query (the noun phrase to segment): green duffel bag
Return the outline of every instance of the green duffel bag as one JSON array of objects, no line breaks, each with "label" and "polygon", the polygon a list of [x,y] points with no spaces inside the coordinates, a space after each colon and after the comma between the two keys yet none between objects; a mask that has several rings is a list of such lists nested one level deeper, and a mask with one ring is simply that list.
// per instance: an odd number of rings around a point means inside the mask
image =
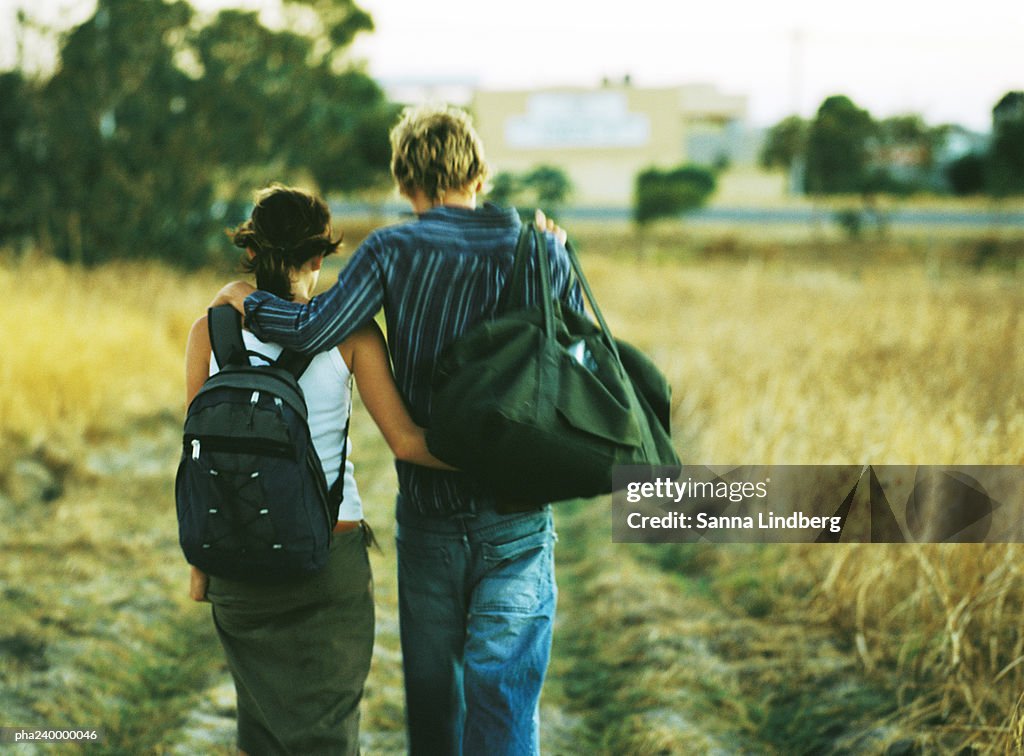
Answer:
[{"label": "green duffel bag", "polygon": [[[670,435],[670,386],[656,366],[635,347],[614,339],[597,305],[571,244],[567,244],[570,262],[598,323],[560,303],[552,294],[549,254],[543,235],[530,224],[521,231],[511,274],[502,295],[499,315],[475,327],[450,345],[439,361],[434,375],[431,420],[426,436],[429,451],[477,479],[509,512],[572,498],[590,497],[613,492],[612,474],[614,465],[680,466]],[[528,257],[536,249],[541,296],[538,304],[524,308]]]}]

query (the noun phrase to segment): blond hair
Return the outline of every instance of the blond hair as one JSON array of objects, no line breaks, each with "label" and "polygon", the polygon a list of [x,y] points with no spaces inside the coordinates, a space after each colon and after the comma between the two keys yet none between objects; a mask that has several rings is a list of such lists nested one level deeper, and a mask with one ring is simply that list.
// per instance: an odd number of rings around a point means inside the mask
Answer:
[{"label": "blond hair", "polygon": [[410,197],[419,189],[431,200],[443,201],[446,192],[464,190],[474,182],[486,179],[487,169],[482,142],[473,128],[469,115],[463,110],[447,106],[421,106],[404,110],[399,121],[390,132],[392,154],[391,172],[402,192]]}]

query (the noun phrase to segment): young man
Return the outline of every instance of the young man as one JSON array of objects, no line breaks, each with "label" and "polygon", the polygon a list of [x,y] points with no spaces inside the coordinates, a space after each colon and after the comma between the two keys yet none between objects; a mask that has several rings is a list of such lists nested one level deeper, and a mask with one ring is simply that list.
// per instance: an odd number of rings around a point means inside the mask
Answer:
[{"label": "young man", "polygon": [[[498,514],[495,500],[462,474],[433,470],[398,461],[399,491],[396,510],[401,639],[407,700],[409,748],[412,754],[538,754],[539,699],[549,657],[556,598],[553,557],[554,533],[550,507],[511,515]],[[304,305],[284,301],[237,282],[223,289],[221,299],[245,310],[247,326],[260,338],[310,353],[331,347],[384,309],[397,383],[417,424],[430,425],[432,377],[436,361],[446,346],[473,326],[492,317],[512,261],[521,224],[516,211],[476,203],[488,173],[482,146],[465,112],[435,107],[407,110],[391,133],[393,177],[417,214],[417,221],[377,230],[361,244],[331,289]],[[582,311],[583,303],[560,236],[548,233],[553,288],[567,305]],[[527,297],[535,303],[540,285],[535,263],[530,266]]]}]

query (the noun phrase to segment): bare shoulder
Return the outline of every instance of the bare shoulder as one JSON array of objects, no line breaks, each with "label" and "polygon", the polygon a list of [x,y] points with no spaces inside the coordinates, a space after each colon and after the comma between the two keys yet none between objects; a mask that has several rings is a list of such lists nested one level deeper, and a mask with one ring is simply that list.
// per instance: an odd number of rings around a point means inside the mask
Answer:
[{"label": "bare shoulder", "polygon": [[188,339],[189,344],[198,347],[206,346],[209,349],[210,342],[208,322],[208,315],[204,313],[203,315],[196,319],[191,327]]},{"label": "bare shoulder", "polygon": [[190,330],[186,350],[185,368],[186,386],[186,404],[191,402],[208,376],[210,367],[211,355],[211,347],[206,315],[205,314],[194,322]]},{"label": "bare shoulder", "polygon": [[362,340],[376,342],[383,341],[383,334],[380,327],[374,319],[362,326],[351,334],[350,339]]},{"label": "bare shoulder", "polygon": [[351,370],[359,354],[366,355],[374,352],[379,353],[386,352],[386,346],[382,331],[374,320],[356,330],[336,347]]},{"label": "bare shoulder", "polygon": [[382,331],[375,321],[371,321],[365,325],[362,326],[349,335],[338,347],[344,353],[347,348],[349,351],[369,348],[375,348],[384,343],[384,339]]}]

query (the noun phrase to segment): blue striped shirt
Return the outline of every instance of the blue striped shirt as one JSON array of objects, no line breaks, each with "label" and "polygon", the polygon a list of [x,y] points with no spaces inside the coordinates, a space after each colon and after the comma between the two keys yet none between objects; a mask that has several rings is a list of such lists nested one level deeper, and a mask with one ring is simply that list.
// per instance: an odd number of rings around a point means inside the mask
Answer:
[{"label": "blue striped shirt", "polygon": [[[365,239],[329,290],[305,304],[291,303],[259,290],[245,300],[247,326],[261,339],[303,352],[319,352],[333,347],[374,317],[383,306],[396,381],[415,423],[429,425],[431,406],[431,384],[435,363],[447,345],[476,324],[494,317],[506,276],[510,273],[521,222],[516,212],[487,204],[480,208],[436,207],[420,215],[415,221],[379,229]],[[400,461],[396,463],[402,499],[423,513],[445,514],[491,508],[494,502],[462,474],[429,469]],[[553,291],[572,308],[583,311],[581,290],[572,276],[566,249],[549,234],[547,240],[551,258]],[[537,303],[540,285],[535,256],[531,258],[526,284],[527,304]]]}]

